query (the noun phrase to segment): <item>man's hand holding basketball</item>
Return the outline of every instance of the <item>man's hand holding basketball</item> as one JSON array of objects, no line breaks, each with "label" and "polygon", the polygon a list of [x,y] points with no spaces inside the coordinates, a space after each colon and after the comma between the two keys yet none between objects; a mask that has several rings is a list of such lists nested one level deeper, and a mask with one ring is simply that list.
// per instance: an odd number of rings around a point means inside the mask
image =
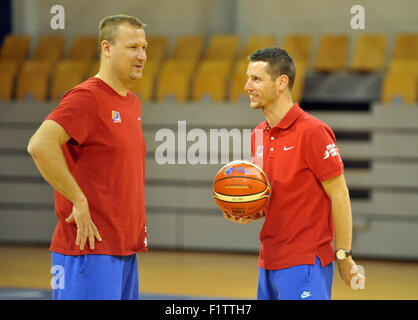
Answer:
[{"label": "man's hand holding basketball", "polygon": [[264,213],[265,212],[261,211],[260,212],[248,218],[242,218],[235,216],[230,215],[224,212],[223,215],[226,220],[237,223],[244,224],[248,224],[259,219],[264,218]]}]

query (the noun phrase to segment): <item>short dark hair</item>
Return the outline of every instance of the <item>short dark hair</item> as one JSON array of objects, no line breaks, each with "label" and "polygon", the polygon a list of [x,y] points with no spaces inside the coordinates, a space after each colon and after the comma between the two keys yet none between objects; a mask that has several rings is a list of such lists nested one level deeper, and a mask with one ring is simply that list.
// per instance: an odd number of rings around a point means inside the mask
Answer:
[{"label": "short dark hair", "polygon": [[296,74],[296,70],[294,62],[290,55],[284,50],[278,47],[268,47],[266,48],[260,49],[251,54],[248,58],[249,62],[259,61],[264,61],[268,63],[267,71],[270,75],[273,81],[279,76],[283,75],[287,75],[289,79],[288,86],[289,90],[292,90],[294,83]]}]

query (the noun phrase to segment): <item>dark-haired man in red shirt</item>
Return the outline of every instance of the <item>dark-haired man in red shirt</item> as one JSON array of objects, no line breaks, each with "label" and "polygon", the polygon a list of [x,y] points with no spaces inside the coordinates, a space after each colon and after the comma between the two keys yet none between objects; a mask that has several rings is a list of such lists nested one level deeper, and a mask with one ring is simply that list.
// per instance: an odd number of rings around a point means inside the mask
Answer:
[{"label": "dark-haired man in red shirt", "polygon": [[30,140],[28,150],[42,175],[55,190],[55,209],[58,221],[51,244],[53,272],[59,269],[58,283],[52,283],[54,299],[139,299],[137,253],[147,250],[144,185],[145,177],[145,142],[142,131],[140,101],[129,89],[132,83],[141,78],[146,59],[146,38],[143,23],[135,17],[123,15],[104,17],[99,26],[100,70],[98,74],[75,87],[63,96],[57,108],[52,111]]},{"label": "dark-haired man in red shirt", "polygon": [[[283,50],[277,47],[260,49],[250,56],[247,71],[248,79],[245,88],[249,95],[251,108],[262,110],[267,119],[252,132],[251,145],[254,162],[263,168],[269,179],[272,189],[270,200],[257,219],[266,216],[260,235],[258,299],[330,299],[333,276],[333,262],[336,257],[340,274],[345,283],[350,286],[354,276],[363,279],[351,257],[352,219],[349,195],[344,176],[343,163],[338,150],[334,134],[329,126],[305,112],[292,100],[291,93],[295,77],[295,68],[292,58]],[[255,219],[234,218],[224,214],[225,218],[233,222],[248,223]],[[333,249],[334,229],[336,250]]]}]

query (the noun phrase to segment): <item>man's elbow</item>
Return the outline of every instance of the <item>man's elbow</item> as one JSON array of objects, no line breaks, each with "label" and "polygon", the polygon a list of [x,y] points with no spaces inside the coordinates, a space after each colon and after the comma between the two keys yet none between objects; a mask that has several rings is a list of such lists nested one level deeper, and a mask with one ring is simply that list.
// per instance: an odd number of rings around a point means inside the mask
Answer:
[{"label": "man's elbow", "polygon": [[43,148],[43,144],[34,136],[32,136],[29,141],[27,147],[27,151],[32,157],[33,158],[37,157],[40,153],[42,153]]}]

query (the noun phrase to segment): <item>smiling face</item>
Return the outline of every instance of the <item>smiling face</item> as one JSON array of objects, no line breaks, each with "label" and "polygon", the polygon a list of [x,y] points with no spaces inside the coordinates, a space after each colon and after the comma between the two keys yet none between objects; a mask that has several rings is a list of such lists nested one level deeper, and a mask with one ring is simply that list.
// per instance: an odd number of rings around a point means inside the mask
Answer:
[{"label": "smiling face", "polygon": [[147,42],[144,29],[125,23],[118,26],[114,39],[113,44],[105,40],[103,45],[103,53],[108,58],[109,66],[113,74],[122,82],[131,82],[140,79],[142,76],[142,72],[147,58],[146,53]]},{"label": "smiling face", "polygon": [[268,66],[268,62],[262,61],[250,61],[247,68],[247,73],[248,79],[245,88],[249,95],[251,108],[256,109],[263,108],[267,107],[272,104],[277,100],[278,96],[278,92],[276,82],[267,71]]}]

